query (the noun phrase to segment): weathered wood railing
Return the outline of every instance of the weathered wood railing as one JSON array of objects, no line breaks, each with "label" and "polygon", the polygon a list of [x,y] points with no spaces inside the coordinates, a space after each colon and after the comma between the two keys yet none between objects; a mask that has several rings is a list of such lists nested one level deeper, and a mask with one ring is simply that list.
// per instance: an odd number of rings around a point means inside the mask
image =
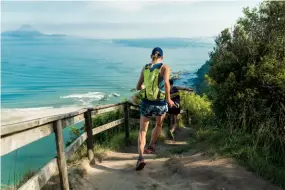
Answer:
[{"label": "weathered wood railing", "polygon": [[[69,113],[53,116],[22,122],[2,126],[1,141],[1,156],[5,155],[24,146],[40,139],[53,133],[55,133],[55,137],[57,153],[57,156],[43,167],[43,168],[24,184],[18,190],[40,190],[50,178],[58,171],[60,179],[61,189],[65,190],[69,189],[68,177],[66,160],[86,141],[88,154],[88,158],[91,164],[95,164],[94,153],[93,151],[94,147],[94,135],[95,135],[112,128],[124,123],[125,138],[128,143],[130,130],[130,122],[140,122],[136,119],[129,118],[129,109],[139,110],[139,106],[132,104],[129,102],[122,102],[124,103],[100,106],[93,108],[88,108]],[[66,148],[64,148],[63,129],[68,126],[72,125],[85,120],[85,132],[80,136]],[[92,117],[101,114],[112,111],[121,110],[124,112],[124,117],[98,127],[93,128]]]},{"label": "weathered wood railing", "polygon": [[[102,106],[100,106],[93,108],[88,108],[69,113],[53,116],[22,122],[5,125],[2,126],[1,137],[1,156],[5,155],[15,150],[49,135],[55,132],[55,137],[57,153],[56,158],[52,160],[47,164],[36,174],[18,189],[23,190],[41,189],[44,185],[58,170],[61,184],[61,188],[65,190],[69,189],[68,177],[66,160],[86,141],[88,153],[88,157],[92,165],[95,164],[93,148],[93,141],[94,135],[119,125],[125,123],[125,131],[126,139],[129,139],[129,105],[126,101],[122,103]],[[66,148],[64,148],[63,133],[63,129],[68,126],[72,125],[85,120],[85,132]],[[92,119],[94,116],[108,112],[118,110],[124,110],[124,118],[119,119],[95,128],[93,128]]]}]

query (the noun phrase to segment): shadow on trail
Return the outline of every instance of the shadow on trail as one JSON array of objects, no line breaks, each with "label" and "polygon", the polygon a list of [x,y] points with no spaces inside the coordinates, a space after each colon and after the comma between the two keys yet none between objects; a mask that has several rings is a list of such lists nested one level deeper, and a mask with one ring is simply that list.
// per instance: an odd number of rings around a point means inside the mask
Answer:
[{"label": "shadow on trail", "polygon": [[98,164],[90,167],[92,167],[92,168],[105,171],[116,172],[134,172],[135,170],[134,166],[132,165],[130,165],[125,168],[115,168],[107,167],[103,165]]}]

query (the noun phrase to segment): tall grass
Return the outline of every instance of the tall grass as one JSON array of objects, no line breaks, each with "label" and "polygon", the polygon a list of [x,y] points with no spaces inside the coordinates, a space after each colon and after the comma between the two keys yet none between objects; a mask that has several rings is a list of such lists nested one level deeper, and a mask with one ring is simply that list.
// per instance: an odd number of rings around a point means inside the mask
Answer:
[{"label": "tall grass", "polygon": [[194,145],[199,148],[211,154],[216,156],[218,155],[233,158],[237,160],[241,164],[258,175],[284,188],[285,188],[285,165],[279,162],[276,162],[276,158],[274,153],[268,149],[268,146],[260,146],[260,140],[261,136],[258,134],[252,134],[246,133],[240,130],[232,130],[228,128],[211,126],[212,125],[206,126],[196,126],[196,136],[190,140],[190,145]]},{"label": "tall grass", "polygon": [[[120,119],[124,117],[123,110],[120,110],[116,111],[110,112],[100,115],[99,115],[94,118],[93,119],[93,127],[95,128],[113,121]],[[101,133],[95,135],[95,143],[101,143],[105,141],[109,141],[114,135],[124,131],[124,124],[122,124],[120,125],[115,127]]]},{"label": "tall grass", "polygon": [[[260,122],[259,126],[253,126],[252,128],[257,130],[248,131],[246,126],[240,128],[236,126],[240,123],[236,123],[235,115],[231,115],[231,112],[227,112],[227,119],[222,120],[218,120],[215,116],[212,110],[211,103],[205,96],[200,96],[193,94],[185,94],[181,96],[182,100],[182,106],[192,111],[191,112],[191,116],[194,120],[194,124],[193,126],[196,131],[195,138],[191,138],[189,142],[191,147],[195,147],[217,156],[219,155],[236,159],[241,164],[258,175],[284,188],[285,188],[285,153],[284,140],[281,136],[276,134],[276,130],[271,126],[274,126],[274,120],[266,119],[266,122]],[[251,116],[245,116],[249,118]]]}]

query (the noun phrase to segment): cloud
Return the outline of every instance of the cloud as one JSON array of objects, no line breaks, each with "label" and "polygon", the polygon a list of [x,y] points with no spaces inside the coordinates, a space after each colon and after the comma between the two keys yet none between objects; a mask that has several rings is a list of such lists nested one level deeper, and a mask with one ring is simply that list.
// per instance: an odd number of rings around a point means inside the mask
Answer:
[{"label": "cloud", "polygon": [[90,9],[95,10],[102,10],[115,11],[130,12],[134,12],[139,11],[148,6],[153,2],[145,1],[103,1],[89,1],[86,6]]},{"label": "cloud", "polygon": [[[215,24],[209,25],[206,26],[205,22],[201,22],[189,23],[182,22],[166,23],[144,23],[140,22],[128,23],[109,23],[105,22],[77,23],[72,23],[53,25],[38,25],[38,29],[42,31],[48,31],[48,33],[62,33],[77,36],[81,36],[93,38],[136,38],[159,37],[176,37],[211,36],[216,35],[221,30],[219,26]],[[211,32],[207,31],[207,27],[211,27]]]},{"label": "cloud", "polygon": [[159,11],[161,6],[162,7],[170,7],[176,4],[177,5],[185,4],[186,5],[187,5],[199,2],[197,1],[190,1],[192,0],[185,1],[161,0],[152,1],[150,0],[133,0],[125,1],[111,0],[108,0],[104,1],[91,1],[87,3],[86,7],[93,10],[106,10],[110,11],[127,12],[136,12],[150,8]]},{"label": "cloud", "polygon": [[5,1],[3,8],[3,14],[1,15],[2,29],[7,30],[18,28],[23,24],[29,24],[46,33],[61,33],[71,35],[85,36],[97,38],[130,37],[179,36],[211,36],[216,34],[223,29],[232,25],[238,17],[242,15],[242,7],[247,6],[254,6],[257,1],[214,1],[209,0],[191,1],[179,1],[169,0],[143,1],[139,0],[121,1],[112,0],[98,1],[66,1],[64,0],[55,2],[43,0],[45,2],[33,1],[18,2],[14,1]]}]

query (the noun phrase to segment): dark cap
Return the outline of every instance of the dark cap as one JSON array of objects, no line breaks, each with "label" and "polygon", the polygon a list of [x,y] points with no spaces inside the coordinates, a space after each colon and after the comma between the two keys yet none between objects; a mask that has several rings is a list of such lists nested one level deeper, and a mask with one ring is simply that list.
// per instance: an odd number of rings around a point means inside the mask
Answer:
[{"label": "dark cap", "polygon": [[150,55],[154,55],[157,51],[161,57],[162,55],[163,57],[163,51],[160,47],[156,47],[152,50],[152,54]]}]

